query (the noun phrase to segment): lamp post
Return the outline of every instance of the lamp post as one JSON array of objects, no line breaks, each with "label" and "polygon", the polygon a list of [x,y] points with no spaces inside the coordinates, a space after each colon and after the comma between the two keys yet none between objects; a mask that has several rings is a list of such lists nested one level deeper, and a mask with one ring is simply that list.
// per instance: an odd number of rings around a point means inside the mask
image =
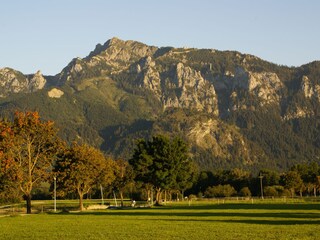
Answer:
[{"label": "lamp post", "polygon": [[101,184],[100,184],[101,198],[101,202],[102,200],[101,204],[104,205],[104,201],[103,192],[103,188]]},{"label": "lamp post", "polygon": [[263,189],[262,180],[263,177],[260,172],[259,179],[260,177],[260,181],[261,195],[261,199],[264,199],[263,193]]},{"label": "lamp post", "polygon": [[56,178],[54,175],[54,212],[56,212]]}]

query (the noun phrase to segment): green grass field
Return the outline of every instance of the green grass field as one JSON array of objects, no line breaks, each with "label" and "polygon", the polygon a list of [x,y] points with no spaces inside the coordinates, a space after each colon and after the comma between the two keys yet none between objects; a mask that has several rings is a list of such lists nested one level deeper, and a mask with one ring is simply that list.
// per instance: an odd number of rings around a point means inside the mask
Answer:
[{"label": "green grass field", "polygon": [[223,204],[215,202],[192,202],[190,207],[187,202],[178,204],[168,204],[162,207],[106,210],[62,213],[64,212],[26,215],[11,215],[0,218],[0,239],[78,239],[164,239],[216,239],[229,240],[262,239],[267,240],[278,239],[320,239],[320,204],[309,202],[292,202],[288,203],[263,201],[255,203],[247,202],[227,202]]}]

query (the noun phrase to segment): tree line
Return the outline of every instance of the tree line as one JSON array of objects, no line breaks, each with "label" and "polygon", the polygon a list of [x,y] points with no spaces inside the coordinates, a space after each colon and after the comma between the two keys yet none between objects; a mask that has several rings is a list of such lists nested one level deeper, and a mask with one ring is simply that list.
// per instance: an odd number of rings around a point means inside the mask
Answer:
[{"label": "tree line", "polygon": [[249,197],[253,196],[264,197],[279,197],[312,196],[317,197],[320,191],[320,165],[312,161],[312,163],[298,164],[291,167],[288,171],[280,172],[275,170],[265,169],[260,170],[257,174],[254,174],[249,171],[237,168],[229,170],[205,171],[201,171],[198,175],[196,180],[192,187],[188,190],[187,194],[195,194],[199,197],[229,197],[234,196]]},{"label": "tree line", "polygon": [[100,190],[104,189],[108,194],[116,194],[120,197],[122,206],[124,198],[128,198],[155,201],[158,205],[165,199],[182,199],[187,196],[209,197],[250,196],[276,196],[312,195],[316,196],[320,188],[320,167],[317,163],[297,165],[293,166],[289,171],[282,173],[266,169],[260,171],[259,176],[254,176],[248,171],[240,169],[209,171],[200,171],[192,159],[187,143],[178,137],[171,138],[161,135],[157,135],[148,140],[138,139],[131,157],[128,161],[121,159],[115,160],[90,145],[76,141],[69,145],[58,136],[58,131],[52,121],[43,121],[37,112],[16,112],[12,120],[6,119],[0,120],[0,202],[6,202],[19,201],[23,198],[26,202],[27,213],[31,213],[31,200],[39,195],[40,185],[47,184],[47,196],[52,197],[54,178],[58,198],[79,198],[79,209],[83,210],[83,200],[85,196],[99,197]]}]

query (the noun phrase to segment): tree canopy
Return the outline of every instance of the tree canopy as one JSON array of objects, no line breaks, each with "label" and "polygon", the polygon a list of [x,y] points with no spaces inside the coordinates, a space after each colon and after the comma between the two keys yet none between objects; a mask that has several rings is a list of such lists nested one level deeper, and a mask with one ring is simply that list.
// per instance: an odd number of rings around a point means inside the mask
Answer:
[{"label": "tree canopy", "polygon": [[113,183],[113,185],[114,189],[118,190],[120,195],[121,202],[121,206],[123,206],[124,205],[123,200],[123,193],[126,188],[131,184],[134,182],[133,177],[134,179],[133,172],[131,165],[126,161],[122,159],[119,159],[115,161],[115,179]]},{"label": "tree canopy", "polygon": [[95,184],[108,185],[114,180],[114,164],[112,160],[106,158],[100,150],[86,144],[79,144],[75,143],[70,147],[66,148],[59,156],[54,167],[54,174],[56,177],[59,191],[62,195],[68,192],[74,192],[78,194],[79,198],[79,209],[83,211],[83,196],[89,192]]},{"label": "tree canopy", "polygon": [[157,192],[156,201],[159,205],[161,191],[170,189],[183,190],[188,186],[188,181],[192,181],[192,175],[193,165],[191,160],[189,157],[188,145],[181,139],[177,137],[172,139],[162,135],[158,135],[153,137],[151,141],[140,140],[138,141],[132,157],[129,161],[135,172],[135,179],[151,185],[155,188]]},{"label": "tree canopy", "polygon": [[11,171],[11,178],[15,179],[19,189],[22,193],[27,202],[27,213],[31,213],[31,192],[34,186],[44,180],[49,176],[53,161],[59,148],[60,140],[57,136],[57,131],[54,126],[53,122],[41,120],[39,114],[36,112],[16,112],[14,116],[13,122],[3,120],[0,125],[1,132],[0,151],[1,163],[5,165],[6,172]]}]

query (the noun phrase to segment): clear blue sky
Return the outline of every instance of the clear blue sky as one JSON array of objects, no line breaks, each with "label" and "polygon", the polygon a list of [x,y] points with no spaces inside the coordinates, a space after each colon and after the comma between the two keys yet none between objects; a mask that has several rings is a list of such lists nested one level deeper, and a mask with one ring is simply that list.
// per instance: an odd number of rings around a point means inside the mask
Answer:
[{"label": "clear blue sky", "polygon": [[26,74],[40,70],[45,74],[57,74],[75,57],[86,57],[97,43],[103,43],[114,36],[127,40],[137,40],[150,45],[159,46],[210,48],[221,50],[234,50],[255,55],[271,62],[291,66],[296,66],[320,59],[320,1],[315,0],[176,0],[81,0],[3,0],[1,4],[0,19],[1,34],[0,39],[0,67],[10,67],[21,71]]}]

